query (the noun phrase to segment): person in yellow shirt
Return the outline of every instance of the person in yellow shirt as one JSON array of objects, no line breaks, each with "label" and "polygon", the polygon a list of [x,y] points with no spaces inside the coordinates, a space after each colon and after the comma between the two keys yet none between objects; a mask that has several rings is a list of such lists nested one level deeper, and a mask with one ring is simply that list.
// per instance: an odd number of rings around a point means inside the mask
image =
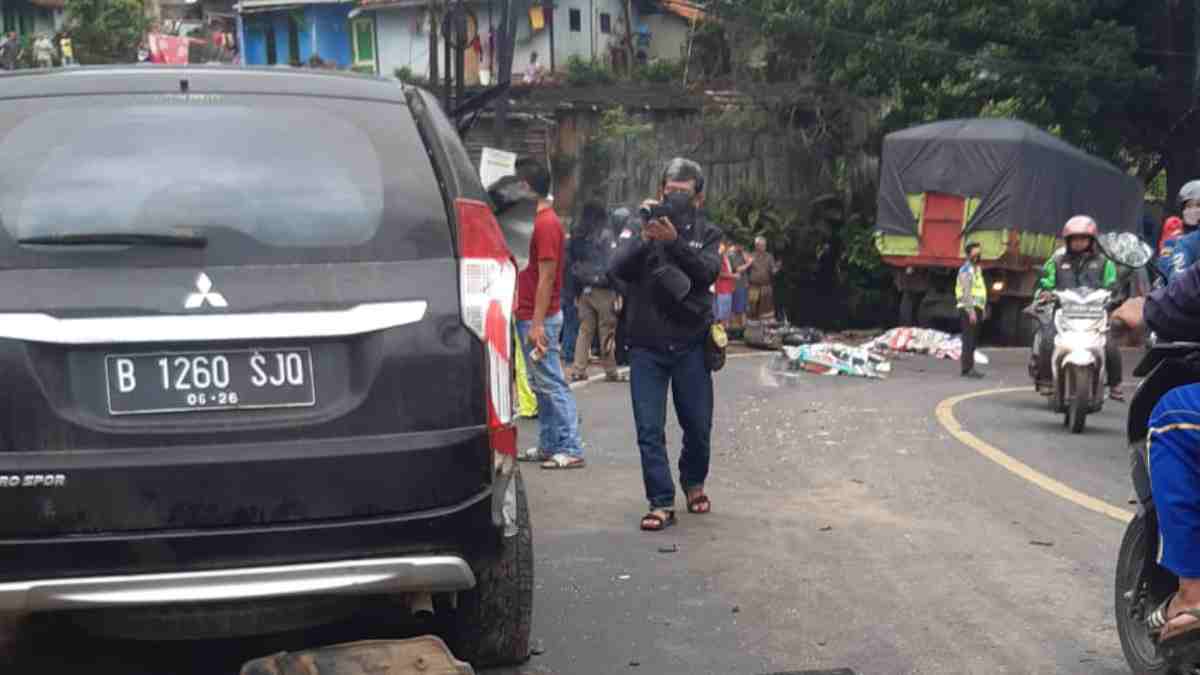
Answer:
[{"label": "person in yellow shirt", "polygon": [[523,418],[532,419],[538,416],[537,398],[530,388],[521,347],[514,343],[515,372],[517,393],[518,415]]},{"label": "person in yellow shirt", "polygon": [[967,260],[959,270],[956,290],[962,333],[961,373],[964,378],[979,379],[984,375],[975,369],[975,352],[980,328],[984,318],[987,300],[987,289],[982,270],[979,265],[981,258],[981,245],[976,242],[969,242],[965,248]]}]

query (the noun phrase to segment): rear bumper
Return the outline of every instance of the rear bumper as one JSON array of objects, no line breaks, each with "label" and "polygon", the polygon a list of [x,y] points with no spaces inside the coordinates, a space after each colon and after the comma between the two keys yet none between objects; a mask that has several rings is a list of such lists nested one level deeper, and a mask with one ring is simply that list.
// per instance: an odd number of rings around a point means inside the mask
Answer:
[{"label": "rear bumper", "polygon": [[188,603],[233,601],[315,594],[330,595],[351,595],[413,591],[446,592],[470,589],[475,585],[475,577],[468,563],[460,557],[426,555],[281,566],[140,575],[85,577],[69,579],[42,579],[0,584],[0,613],[23,613],[52,610],[73,610]]},{"label": "rear bumper", "polygon": [[250,568],[292,566],[340,560],[358,560],[453,555],[471,562],[490,552],[499,544],[501,531],[493,519],[493,494],[489,488],[456,505],[400,515],[260,527],[222,528],[25,539],[0,540],[0,586],[50,579],[113,577],[202,572]]}]

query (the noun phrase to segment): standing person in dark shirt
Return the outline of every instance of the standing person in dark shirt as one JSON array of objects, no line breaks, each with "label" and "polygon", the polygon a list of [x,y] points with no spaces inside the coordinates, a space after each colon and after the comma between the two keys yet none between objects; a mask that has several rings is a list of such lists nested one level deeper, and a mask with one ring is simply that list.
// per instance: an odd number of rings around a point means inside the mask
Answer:
[{"label": "standing person in dark shirt", "polygon": [[750,317],[757,320],[770,319],[774,317],[775,311],[773,296],[773,287],[774,279],[780,269],[773,255],[767,251],[767,242],[765,238],[760,236],[755,239],[755,250],[751,256],[751,264],[748,270]]},{"label": "standing person in dark shirt", "polygon": [[708,514],[712,504],[704,489],[710,465],[713,406],[713,381],[706,357],[706,344],[712,325],[713,296],[709,289],[715,283],[722,263],[718,252],[723,233],[699,214],[704,201],[704,176],[698,163],[678,157],[670,161],[662,176],[658,197],[674,215],[648,221],[637,236],[631,227],[622,231],[611,267],[612,275],[625,284],[624,342],[629,346],[632,402],[649,512],[640,520],[642,530],[661,531],[675,523],[675,488],[666,446],[665,428],[668,387],[672,393],[676,415],[683,430],[683,446],[679,462],[680,479],[689,513]]},{"label": "standing person in dark shirt", "polygon": [[560,333],[562,329],[561,294],[563,275],[564,230],[548,199],[550,180],[548,171],[537,162],[526,160],[518,163],[517,173],[538,198],[528,264],[518,275],[517,327],[530,382],[538,401],[539,445],[522,453],[520,459],[524,461],[540,461],[544,469],[572,469],[585,467],[575,399],[566,380],[560,355]]},{"label": "standing person in dark shirt", "polygon": [[621,381],[613,353],[613,337],[617,325],[616,295],[608,273],[608,263],[614,236],[608,226],[608,215],[602,205],[588,202],[584,207],[579,226],[573,235],[570,247],[570,265],[568,275],[579,290],[576,302],[580,324],[571,376],[572,381],[587,380],[590,352],[594,339],[598,342],[602,364],[608,381]]}]

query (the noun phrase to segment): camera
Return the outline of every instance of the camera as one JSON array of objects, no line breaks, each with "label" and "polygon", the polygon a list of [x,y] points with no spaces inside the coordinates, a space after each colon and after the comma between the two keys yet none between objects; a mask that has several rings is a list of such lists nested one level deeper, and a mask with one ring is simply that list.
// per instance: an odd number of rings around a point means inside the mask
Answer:
[{"label": "camera", "polygon": [[639,209],[639,214],[645,222],[665,217],[675,222],[675,214],[669,203],[664,202],[650,206],[643,205]]}]

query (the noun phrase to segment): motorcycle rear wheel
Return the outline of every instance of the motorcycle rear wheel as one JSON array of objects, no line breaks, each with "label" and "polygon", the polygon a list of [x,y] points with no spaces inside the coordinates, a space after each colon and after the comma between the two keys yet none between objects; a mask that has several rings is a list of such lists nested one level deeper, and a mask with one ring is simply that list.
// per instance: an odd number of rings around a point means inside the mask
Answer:
[{"label": "motorcycle rear wheel", "polygon": [[[1170,591],[1160,587],[1163,583],[1150,583],[1151,597],[1142,602],[1142,607],[1134,607],[1133,603],[1138,601],[1134,581],[1139,563],[1146,559],[1146,546],[1150,545],[1149,537],[1157,535],[1147,531],[1145,518],[1139,514],[1127,526],[1120,548],[1115,579],[1115,603],[1116,621],[1122,649],[1128,664],[1135,675],[1180,675],[1181,671],[1168,665],[1159,653],[1140,614],[1157,605]],[[1141,610],[1136,617],[1133,610]]]}]

